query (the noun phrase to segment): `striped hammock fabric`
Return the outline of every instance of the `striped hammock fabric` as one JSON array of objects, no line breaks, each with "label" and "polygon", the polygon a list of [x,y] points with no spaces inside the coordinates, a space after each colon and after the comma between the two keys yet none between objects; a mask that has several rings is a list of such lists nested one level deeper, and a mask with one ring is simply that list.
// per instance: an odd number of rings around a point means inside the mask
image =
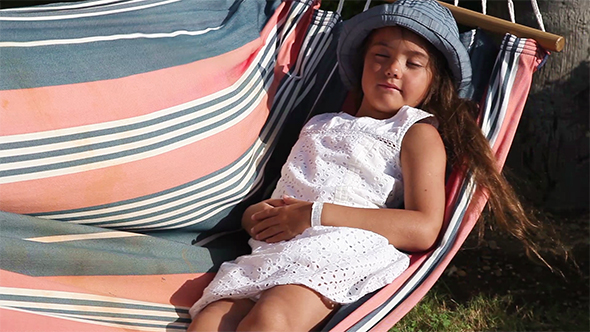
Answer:
[{"label": "striped hammock fabric", "polygon": [[[339,111],[346,95],[337,75],[335,50],[340,15],[319,9],[317,1],[214,0],[91,0],[0,11],[0,208],[0,326],[7,331],[164,331],[185,330],[189,323],[188,308],[197,300],[221,263],[248,252],[247,235],[237,230],[244,205],[267,195],[304,121],[314,113]],[[439,277],[476,222],[486,200],[466,175],[454,172],[447,183],[447,226],[439,247],[430,253],[412,256],[410,269],[392,284],[339,311],[324,329],[335,331],[386,331],[414,306]],[[530,87],[532,74],[547,54],[533,42],[507,35],[494,64],[479,60],[477,38],[467,38],[473,46],[472,63],[492,76],[483,75],[481,88],[472,92],[475,99],[482,100],[482,128],[492,144],[500,165],[504,162]]]},{"label": "striped hammock fabric", "polygon": [[0,48],[2,55],[1,81],[2,97],[0,143],[0,208],[5,211],[99,227],[129,230],[211,229],[232,212],[237,204],[253,193],[262,184],[262,171],[290,114],[305,97],[311,97],[323,57],[333,37],[324,33],[322,23],[335,20],[335,16],[317,17],[304,2],[287,2],[270,17],[265,16],[280,4],[262,1],[228,2],[225,10],[219,10],[219,1],[142,0],[138,1],[100,1],[3,11],[0,20],[3,33]]}]

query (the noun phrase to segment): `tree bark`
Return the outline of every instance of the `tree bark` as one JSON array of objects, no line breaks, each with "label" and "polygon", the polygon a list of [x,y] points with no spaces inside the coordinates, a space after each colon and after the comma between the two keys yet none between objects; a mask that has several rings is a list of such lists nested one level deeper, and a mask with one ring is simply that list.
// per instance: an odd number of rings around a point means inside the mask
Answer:
[{"label": "tree bark", "polygon": [[[530,94],[506,165],[516,176],[517,190],[537,207],[547,211],[562,213],[589,213],[589,137],[589,104],[590,40],[589,28],[590,10],[590,0],[538,0],[539,7],[544,19],[545,27],[548,32],[564,36],[567,41],[563,52],[551,54],[544,66],[535,74]],[[526,0],[515,0],[516,22],[533,27],[538,27],[530,1]],[[509,19],[506,1],[488,1],[488,14]]]}]

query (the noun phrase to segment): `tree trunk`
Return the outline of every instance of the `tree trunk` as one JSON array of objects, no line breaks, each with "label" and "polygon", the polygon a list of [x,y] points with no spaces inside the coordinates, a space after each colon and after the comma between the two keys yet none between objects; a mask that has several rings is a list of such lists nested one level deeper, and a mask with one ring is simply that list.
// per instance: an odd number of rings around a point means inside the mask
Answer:
[{"label": "tree trunk", "polygon": [[[536,206],[546,211],[565,213],[587,213],[589,209],[589,137],[589,92],[590,38],[588,21],[590,17],[590,0],[538,0],[539,7],[544,20],[546,31],[564,36],[566,40],[565,48],[561,53],[554,52],[543,67],[535,74],[531,90],[506,166],[517,175],[516,186],[518,191]],[[533,27],[537,27],[530,0],[515,1],[516,22]],[[506,1],[488,1],[488,14],[509,19]]]}]

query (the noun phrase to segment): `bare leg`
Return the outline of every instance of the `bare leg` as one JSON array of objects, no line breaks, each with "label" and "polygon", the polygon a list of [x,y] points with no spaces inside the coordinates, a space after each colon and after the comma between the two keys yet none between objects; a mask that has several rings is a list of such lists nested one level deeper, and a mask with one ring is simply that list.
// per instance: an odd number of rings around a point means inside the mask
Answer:
[{"label": "bare leg", "polygon": [[310,331],[319,326],[330,314],[335,308],[325,298],[316,292],[304,286],[298,285],[284,285],[274,287],[262,293],[261,298],[250,311],[238,326],[237,331]]},{"label": "bare leg", "polygon": [[235,331],[240,322],[248,313],[254,305],[254,302],[248,299],[223,299],[209,304],[198,313],[186,331],[192,332],[203,331],[209,332],[216,331]]}]

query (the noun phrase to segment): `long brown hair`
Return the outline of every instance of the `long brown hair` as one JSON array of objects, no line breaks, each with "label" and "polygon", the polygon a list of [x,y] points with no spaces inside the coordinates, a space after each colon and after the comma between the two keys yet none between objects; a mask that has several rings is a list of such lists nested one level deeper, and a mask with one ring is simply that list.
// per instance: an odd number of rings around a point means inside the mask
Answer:
[{"label": "long brown hair", "polygon": [[[534,239],[536,234],[543,233],[555,233],[550,227],[546,227],[530,212],[525,211],[515,191],[502,174],[489,143],[477,123],[477,119],[479,112],[478,105],[473,101],[459,97],[452,74],[442,53],[428,43],[429,64],[433,79],[426,97],[418,107],[434,115],[439,123],[439,132],[444,143],[447,155],[448,167],[461,170],[472,175],[476,184],[488,197],[487,208],[497,226],[522,242],[528,257],[536,257],[552,268],[541,256],[539,252],[540,246]],[[359,82],[352,94],[358,109],[364,96]],[[361,59],[364,59],[373,34],[372,32],[365,40],[361,49]],[[479,219],[478,226],[479,238],[483,238],[486,223]]]},{"label": "long brown hair", "polygon": [[[453,168],[467,171],[472,175],[477,186],[482,189],[488,197],[487,209],[491,212],[495,224],[522,242],[529,257],[535,256],[547,264],[544,259],[540,256],[538,243],[534,239],[536,234],[547,231],[531,212],[525,211],[515,191],[502,174],[488,141],[481,130],[477,122],[479,112],[477,104],[473,101],[459,98],[452,75],[448,67],[446,59],[437,49],[429,49],[431,69],[433,74],[433,79],[430,90],[420,107],[435,116],[439,122],[439,131],[447,151],[448,165]],[[478,228],[480,238],[483,237],[485,223],[480,220]]]}]

